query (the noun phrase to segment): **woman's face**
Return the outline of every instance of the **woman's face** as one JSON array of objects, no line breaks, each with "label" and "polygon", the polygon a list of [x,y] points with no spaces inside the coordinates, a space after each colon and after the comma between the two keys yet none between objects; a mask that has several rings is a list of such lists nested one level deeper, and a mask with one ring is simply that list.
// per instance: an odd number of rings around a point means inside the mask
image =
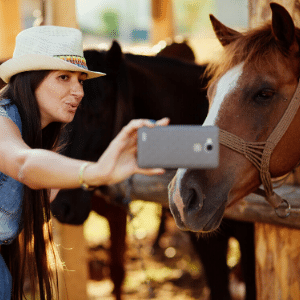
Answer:
[{"label": "woman's face", "polygon": [[51,71],[36,89],[35,94],[38,103],[41,116],[41,122],[42,128],[53,122],[70,123],[73,119],[76,111],[84,95],[83,88],[83,83],[87,76],[85,73],[79,72],[75,72],[60,70],[55,71]]}]

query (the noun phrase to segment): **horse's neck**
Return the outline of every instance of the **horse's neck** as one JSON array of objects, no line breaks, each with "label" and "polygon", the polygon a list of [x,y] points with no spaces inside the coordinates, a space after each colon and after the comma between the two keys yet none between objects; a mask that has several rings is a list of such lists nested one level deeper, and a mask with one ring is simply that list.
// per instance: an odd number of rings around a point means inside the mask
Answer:
[{"label": "horse's neck", "polygon": [[125,58],[126,64],[131,78],[133,89],[133,99],[136,110],[137,117],[150,118],[157,119],[168,115],[174,123],[189,124],[202,124],[205,118],[208,107],[205,88],[208,80],[201,80],[205,70],[205,66],[200,66],[195,64],[185,63],[175,59],[160,57],[150,57],[126,54]]},{"label": "horse's neck", "polygon": [[198,81],[204,74],[207,65],[199,65],[195,63],[191,63],[172,58],[159,56],[148,56],[129,54],[125,54],[126,61],[130,64],[134,64],[140,68],[141,74],[145,69],[145,72],[151,72],[155,75],[156,74],[160,74],[161,76],[165,76],[169,79],[183,83],[190,82],[194,80]]}]

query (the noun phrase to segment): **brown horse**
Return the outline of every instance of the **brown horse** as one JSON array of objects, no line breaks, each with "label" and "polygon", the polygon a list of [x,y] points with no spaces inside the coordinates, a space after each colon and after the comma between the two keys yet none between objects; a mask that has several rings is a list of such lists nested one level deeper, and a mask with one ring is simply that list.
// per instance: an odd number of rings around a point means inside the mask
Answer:
[{"label": "brown horse", "polygon": [[[219,62],[211,65],[210,69],[214,76],[209,84],[208,94],[210,109],[204,125],[217,125],[220,129],[220,163],[218,168],[214,170],[201,170],[179,169],[169,187],[169,201],[171,210],[179,228],[194,231],[213,231],[218,227],[223,217],[225,209],[256,190],[263,183],[267,200],[276,208],[282,205],[282,200],[277,198],[271,187],[271,178],[281,176],[289,172],[296,166],[300,159],[300,130],[299,91],[298,84],[300,69],[299,47],[300,39],[300,29],[295,28],[293,20],[285,8],[275,3],[271,3],[272,21],[257,29],[251,30],[242,34],[225,26],[214,17],[210,16],[215,33],[224,48],[223,54]],[[287,128],[281,127],[289,121],[291,122]],[[280,121],[280,128],[276,127]],[[251,146],[254,150],[250,151]]]}]

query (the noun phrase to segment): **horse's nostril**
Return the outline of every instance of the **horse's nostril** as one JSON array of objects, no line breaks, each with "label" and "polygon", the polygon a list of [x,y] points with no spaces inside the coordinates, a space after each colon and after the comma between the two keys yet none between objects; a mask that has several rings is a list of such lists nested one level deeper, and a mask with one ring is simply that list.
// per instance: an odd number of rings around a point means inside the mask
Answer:
[{"label": "horse's nostril", "polygon": [[195,189],[190,189],[189,191],[189,195],[187,203],[187,209],[190,210],[199,209],[202,205],[202,199],[199,199],[199,198]]}]

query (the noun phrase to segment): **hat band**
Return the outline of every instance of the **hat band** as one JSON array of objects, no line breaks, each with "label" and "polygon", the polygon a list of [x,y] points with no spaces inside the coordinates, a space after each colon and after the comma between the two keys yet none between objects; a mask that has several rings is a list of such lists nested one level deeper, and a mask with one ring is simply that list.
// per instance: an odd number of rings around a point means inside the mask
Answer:
[{"label": "hat band", "polygon": [[53,56],[61,59],[65,61],[73,64],[77,66],[85,69],[88,70],[88,67],[87,67],[85,58],[81,56],[73,55],[54,55],[56,56]]}]

